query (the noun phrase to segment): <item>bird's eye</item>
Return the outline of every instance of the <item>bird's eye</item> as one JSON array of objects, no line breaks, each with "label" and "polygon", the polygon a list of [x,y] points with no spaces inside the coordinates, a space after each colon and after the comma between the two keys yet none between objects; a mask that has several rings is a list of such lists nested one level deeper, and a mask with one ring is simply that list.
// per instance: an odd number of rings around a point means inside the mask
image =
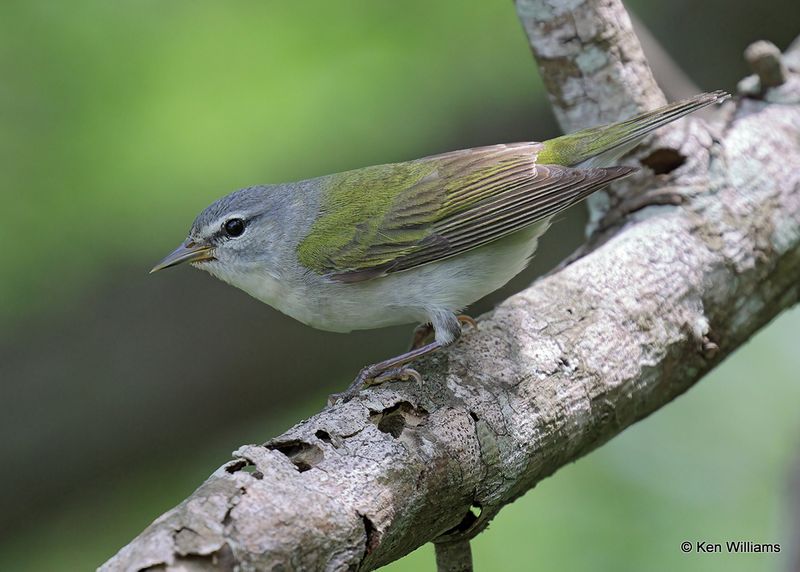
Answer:
[{"label": "bird's eye", "polygon": [[244,232],[245,228],[245,224],[243,220],[239,218],[233,218],[228,220],[223,224],[223,228],[226,234],[230,237],[238,237]]}]

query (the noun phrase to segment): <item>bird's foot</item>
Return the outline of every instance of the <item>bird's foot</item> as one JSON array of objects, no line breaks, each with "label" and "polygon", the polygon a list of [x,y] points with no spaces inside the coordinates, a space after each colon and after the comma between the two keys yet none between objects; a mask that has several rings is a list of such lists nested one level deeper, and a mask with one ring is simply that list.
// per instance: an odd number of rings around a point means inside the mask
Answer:
[{"label": "bird's foot", "polygon": [[415,369],[408,367],[400,367],[388,370],[373,378],[365,381],[365,387],[368,387],[381,384],[390,381],[406,381],[415,380],[420,386],[423,382],[423,379],[420,373]]},{"label": "bird's foot", "polygon": [[[350,401],[362,388],[394,380],[405,380],[414,379],[421,383],[423,377],[415,370],[405,365],[444,347],[440,341],[435,340],[429,343],[400,355],[368,366],[362,369],[345,392],[331,395],[328,400],[329,406],[336,403]],[[474,322],[471,318],[467,318],[467,323]]]},{"label": "bird's foot", "polygon": [[408,381],[414,379],[418,384],[423,384],[423,378],[415,369],[408,367],[397,367],[382,371],[376,371],[373,365],[363,368],[355,379],[345,391],[340,393],[331,394],[328,399],[328,405],[331,406],[339,402],[346,403],[351,400],[363,389],[384,383],[390,381]]},{"label": "bird's foot", "polygon": [[[434,333],[434,329],[431,323],[425,323],[416,327],[413,334],[409,350],[415,350],[429,343],[433,340]],[[477,321],[470,316],[461,314],[456,317],[462,326],[466,324],[477,329],[478,326]]]},{"label": "bird's foot", "polygon": [[475,328],[479,327],[477,321],[473,318],[465,314],[457,315],[458,322],[463,325],[465,324]]}]

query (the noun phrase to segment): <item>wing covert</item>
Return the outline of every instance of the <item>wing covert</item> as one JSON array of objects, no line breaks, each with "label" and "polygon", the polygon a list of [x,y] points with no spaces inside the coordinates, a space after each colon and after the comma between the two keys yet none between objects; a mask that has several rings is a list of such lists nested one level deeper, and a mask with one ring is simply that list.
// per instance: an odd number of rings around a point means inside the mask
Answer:
[{"label": "wing covert", "polygon": [[336,281],[356,282],[412,268],[459,254],[501,238],[565,209],[613,180],[627,175],[636,168],[624,167],[583,169],[552,165],[536,165],[536,156],[542,145],[535,143],[520,143],[457,151],[406,163],[378,166],[333,176],[325,193],[320,216],[298,248],[298,257],[302,264]]}]

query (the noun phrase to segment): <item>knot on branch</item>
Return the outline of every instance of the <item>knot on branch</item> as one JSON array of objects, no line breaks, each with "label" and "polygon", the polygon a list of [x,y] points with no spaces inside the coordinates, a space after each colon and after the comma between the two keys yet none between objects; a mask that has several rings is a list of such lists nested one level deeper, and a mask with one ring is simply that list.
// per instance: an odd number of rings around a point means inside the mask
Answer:
[{"label": "knot on branch", "polygon": [[787,75],[787,71],[782,60],[782,55],[779,49],[771,42],[764,40],[760,40],[749,45],[744,52],[744,56],[751,69],[758,77],[761,89],[764,90],[768,88],[780,86],[786,81]]},{"label": "knot on branch", "polygon": [[793,104],[800,103],[800,54],[800,48],[794,45],[784,54],[772,43],[763,39],[748,46],[744,53],[744,57],[754,74],[739,81],[737,89],[740,94],[751,99],[762,99],[775,103]]}]

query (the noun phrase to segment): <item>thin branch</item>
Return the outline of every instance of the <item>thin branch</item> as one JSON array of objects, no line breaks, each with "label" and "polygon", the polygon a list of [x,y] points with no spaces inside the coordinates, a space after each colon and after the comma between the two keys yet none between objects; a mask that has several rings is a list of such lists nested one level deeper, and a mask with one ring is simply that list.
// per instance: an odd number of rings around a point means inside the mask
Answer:
[{"label": "thin branch", "polygon": [[472,554],[469,539],[462,539],[452,542],[439,542],[435,543],[437,572],[473,572]]},{"label": "thin branch", "polygon": [[[666,102],[665,96],[657,84],[628,14],[620,0],[578,0],[570,2],[559,0],[515,0],[517,12],[527,36],[556,117],[565,133],[613,122],[662,105]],[[624,212],[623,201],[634,194],[629,184],[605,188],[588,199],[590,217],[588,234],[593,233],[598,226],[607,226],[604,221],[611,211]],[[658,131],[650,140],[659,142],[680,128],[673,124]],[[656,142],[655,149],[663,146]]]},{"label": "thin branch", "polygon": [[613,122],[665,104],[665,97],[656,83],[627,13],[620,0],[586,0],[567,2],[560,0],[516,0],[517,12],[527,35],[556,116],[564,132],[571,132],[583,128]]},{"label": "thin branch", "polygon": [[[245,445],[179,506],[162,516],[103,566],[102,570],[318,570],[373,569],[399,558],[428,541],[449,542],[436,553],[462,547],[504,507],[553,472],[594,449],[684,392],[800,296],[800,94],[795,73],[783,86],[766,92],[765,99],[743,99],[724,119],[724,129],[715,132],[700,122],[689,123],[679,146],[686,163],[662,176],[683,199],[681,205],[645,209],[647,216],[635,215],[600,247],[500,304],[454,347],[419,364],[426,384],[394,383],[367,390],[351,402],[330,407],[262,445]],[[590,100],[585,114],[575,96],[563,111],[567,122],[601,121],[630,107],[658,105],[659,93],[651,80],[627,82],[626,57],[617,71],[605,75],[616,95],[613,112]],[[584,44],[588,60],[613,59],[633,48],[614,35]],[[581,30],[592,22],[579,20]],[[566,102],[559,88],[555,97]]]},{"label": "thin branch", "polygon": [[800,571],[800,450],[796,450],[794,462],[791,468],[788,483],[788,516],[789,520],[788,525],[788,533],[784,537],[788,545],[786,549],[787,554],[787,565],[786,570],[794,572]]}]

